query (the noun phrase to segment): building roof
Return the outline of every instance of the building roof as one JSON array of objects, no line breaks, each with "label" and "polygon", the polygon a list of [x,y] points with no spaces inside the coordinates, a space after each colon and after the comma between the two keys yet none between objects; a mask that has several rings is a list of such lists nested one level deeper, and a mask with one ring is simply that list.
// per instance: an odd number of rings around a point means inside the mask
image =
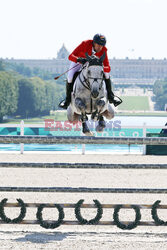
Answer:
[{"label": "building roof", "polygon": [[58,52],[57,54],[57,58],[55,59],[67,59],[69,55],[69,53],[64,44],[63,44],[61,48]]}]

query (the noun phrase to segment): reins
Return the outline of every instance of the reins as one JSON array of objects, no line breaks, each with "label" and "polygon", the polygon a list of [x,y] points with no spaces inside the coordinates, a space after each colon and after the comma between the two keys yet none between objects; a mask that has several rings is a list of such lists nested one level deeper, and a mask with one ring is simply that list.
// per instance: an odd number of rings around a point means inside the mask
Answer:
[{"label": "reins", "polygon": [[84,77],[82,70],[81,72],[84,79],[84,81],[82,80],[80,74],[79,75],[79,79],[81,83],[86,89],[91,90],[89,81],[87,80],[85,76]]},{"label": "reins", "polygon": [[[95,77],[90,77],[86,78],[83,73],[83,69],[86,68],[86,65],[84,65],[79,75],[79,79],[81,83],[86,89],[91,90],[90,85],[89,79],[93,79],[94,81],[101,80],[101,85],[99,89],[101,90],[104,78],[105,77],[101,78]],[[83,77],[84,80],[81,79],[81,72]]]}]

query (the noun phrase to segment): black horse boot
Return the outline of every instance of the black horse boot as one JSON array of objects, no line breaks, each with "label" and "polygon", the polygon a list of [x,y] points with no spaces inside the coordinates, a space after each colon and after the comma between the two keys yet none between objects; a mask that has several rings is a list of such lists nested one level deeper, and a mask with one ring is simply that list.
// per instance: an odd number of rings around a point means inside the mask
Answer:
[{"label": "black horse boot", "polygon": [[118,100],[116,99],[112,90],[112,84],[110,78],[106,79],[105,80],[106,87],[107,93],[107,95],[109,103],[113,103],[115,107],[116,106],[117,106],[123,102],[120,100]]},{"label": "black horse boot", "polygon": [[105,80],[106,88],[107,92],[107,96],[110,103],[113,103],[114,98],[114,94],[112,90],[112,84],[110,78],[106,79]]},{"label": "black horse boot", "polygon": [[72,83],[68,83],[68,81],[66,81],[66,96],[65,100],[61,101],[58,106],[61,108],[66,109],[67,109],[71,102],[71,94],[73,90],[73,86],[74,84],[73,80]]}]

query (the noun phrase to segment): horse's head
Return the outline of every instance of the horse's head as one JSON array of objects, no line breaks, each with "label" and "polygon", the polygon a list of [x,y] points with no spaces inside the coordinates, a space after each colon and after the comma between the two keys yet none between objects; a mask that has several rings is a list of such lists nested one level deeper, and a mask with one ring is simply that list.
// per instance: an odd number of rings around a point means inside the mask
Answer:
[{"label": "horse's head", "polygon": [[105,57],[105,53],[99,58],[94,55],[93,56],[89,56],[86,52],[86,58],[88,62],[87,66],[86,67],[86,76],[87,80],[89,83],[90,88],[92,97],[95,98],[97,98],[102,87],[103,83],[104,76],[103,67],[103,62]]}]

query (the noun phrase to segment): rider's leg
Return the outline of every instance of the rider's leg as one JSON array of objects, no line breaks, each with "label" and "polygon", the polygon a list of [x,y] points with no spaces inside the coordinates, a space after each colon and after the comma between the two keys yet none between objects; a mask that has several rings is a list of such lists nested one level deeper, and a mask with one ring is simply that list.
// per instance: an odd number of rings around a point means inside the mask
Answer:
[{"label": "rider's leg", "polygon": [[112,83],[110,78],[109,73],[104,73],[105,75],[105,81],[107,93],[108,99],[110,103],[113,103],[114,99],[114,94],[112,90]]},{"label": "rider's leg", "polygon": [[66,98],[65,99],[64,106],[63,106],[66,110],[69,105],[71,101],[71,94],[73,90],[73,84],[68,82],[67,80],[66,83]]},{"label": "rider's leg", "polygon": [[74,80],[73,82],[73,77],[75,73],[75,72],[79,71],[80,67],[81,69],[81,64],[76,63],[78,64],[78,68],[77,66],[74,68],[73,67],[77,64],[73,62],[71,62],[70,67],[71,68],[73,68],[73,69],[69,71],[67,78],[66,87],[66,96],[65,100],[64,100],[59,104],[59,108],[60,107],[64,109],[68,109],[67,108],[69,105],[71,101],[71,94],[73,90]]}]

